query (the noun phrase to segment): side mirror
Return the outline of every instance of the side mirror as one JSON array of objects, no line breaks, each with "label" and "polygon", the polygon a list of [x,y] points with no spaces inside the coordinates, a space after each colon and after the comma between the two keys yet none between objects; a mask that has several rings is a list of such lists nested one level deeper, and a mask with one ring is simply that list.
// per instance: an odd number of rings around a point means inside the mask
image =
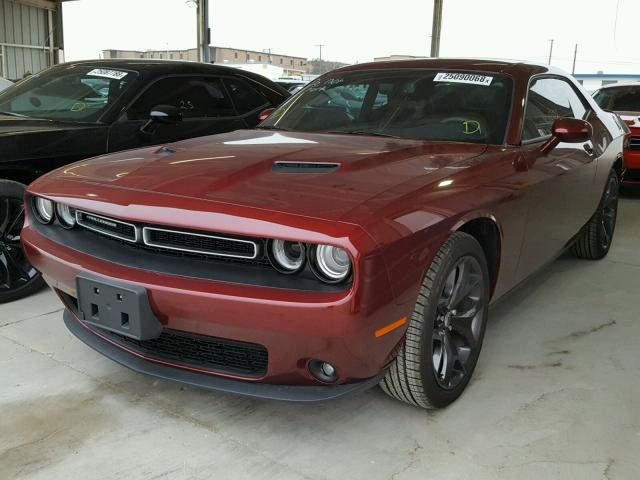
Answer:
[{"label": "side mirror", "polygon": [[150,116],[150,120],[160,123],[167,124],[174,124],[179,123],[182,119],[182,114],[178,108],[174,106],[168,105],[158,105],[151,109]]},{"label": "side mirror", "polygon": [[150,135],[154,134],[157,128],[157,124],[161,124],[174,125],[182,121],[182,114],[177,107],[169,105],[158,105],[151,109],[149,120],[139,129],[142,133]]},{"label": "side mirror", "polygon": [[553,150],[559,143],[580,143],[589,141],[592,137],[593,130],[591,124],[583,120],[571,118],[560,118],[555,121],[552,127],[552,137],[542,146],[541,151],[546,154]]},{"label": "side mirror", "polygon": [[260,113],[258,117],[258,122],[262,122],[268,118],[276,109],[277,108],[267,108]]}]

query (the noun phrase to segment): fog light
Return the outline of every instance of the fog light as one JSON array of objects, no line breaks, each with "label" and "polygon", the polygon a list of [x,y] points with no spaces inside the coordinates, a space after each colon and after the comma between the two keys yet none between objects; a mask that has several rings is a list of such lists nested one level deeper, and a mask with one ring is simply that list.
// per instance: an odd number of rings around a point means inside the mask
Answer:
[{"label": "fog light", "polygon": [[319,360],[314,359],[309,362],[308,368],[310,372],[315,378],[324,383],[332,383],[336,381],[338,377],[335,367],[329,363]]}]

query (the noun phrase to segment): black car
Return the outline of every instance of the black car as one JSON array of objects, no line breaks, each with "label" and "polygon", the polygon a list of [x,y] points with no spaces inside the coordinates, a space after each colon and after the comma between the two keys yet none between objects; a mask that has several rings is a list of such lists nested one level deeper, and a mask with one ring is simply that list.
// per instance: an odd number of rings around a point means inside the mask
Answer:
[{"label": "black car", "polygon": [[24,211],[22,199],[25,185],[47,172],[75,161],[116,151],[252,127],[259,123],[259,115],[263,110],[277,106],[290,96],[286,90],[260,75],[231,68],[202,63],[146,60],[93,60],[58,65],[39,73],[0,93],[0,303],[21,298],[40,288],[43,284],[38,272],[30,266],[23,256],[19,243]]}]

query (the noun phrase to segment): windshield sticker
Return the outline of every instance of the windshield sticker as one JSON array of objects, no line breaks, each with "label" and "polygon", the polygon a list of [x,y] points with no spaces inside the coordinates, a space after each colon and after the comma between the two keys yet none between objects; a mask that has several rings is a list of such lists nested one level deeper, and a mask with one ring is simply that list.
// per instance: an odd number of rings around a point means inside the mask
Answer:
[{"label": "windshield sticker", "polygon": [[125,77],[129,73],[117,70],[107,69],[96,68],[88,72],[87,75],[95,76],[114,79],[119,80]]},{"label": "windshield sticker", "polygon": [[467,120],[462,122],[463,124],[463,134],[468,135],[470,135],[478,133],[482,133],[481,131],[481,127],[480,122],[473,120]]},{"label": "windshield sticker", "polygon": [[434,82],[444,82],[461,83],[479,85],[488,86],[492,84],[493,77],[484,75],[463,73],[453,73],[439,72],[434,78]]}]

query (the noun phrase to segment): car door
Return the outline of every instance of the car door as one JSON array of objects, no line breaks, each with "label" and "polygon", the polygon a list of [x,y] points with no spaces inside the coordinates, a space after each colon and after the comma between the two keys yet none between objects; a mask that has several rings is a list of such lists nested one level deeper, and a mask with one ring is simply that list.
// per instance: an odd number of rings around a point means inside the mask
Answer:
[{"label": "car door", "polygon": [[[142,146],[161,144],[185,139],[230,131],[247,127],[243,118],[237,113],[221,78],[209,76],[181,75],[161,78],[153,83],[132,103],[112,126],[109,139],[109,151],[115,151]],[[181,111],[183,120],[175,124],[154,124],[142,130],[149,120],[151,110],[158,105],[172,105]]]},{"label": "car door", "polygon": [[526,229],[518,269],[518,277],[524,278],[560,254],[570,240],[590,218],[594,211],[592,190],[596,172],[597,148],[592,140],[584,143],[561,143],[549,153],[543,154],[540,147],[550,138],[553,124],[558,118],[575,118],[589,120],[593,114],[589,105],[573,85],[561,77],[537,77],[530,85],[526,103],[522,134],[522,152],[518,160],[519,168],[527,170],[527,212]]}]

